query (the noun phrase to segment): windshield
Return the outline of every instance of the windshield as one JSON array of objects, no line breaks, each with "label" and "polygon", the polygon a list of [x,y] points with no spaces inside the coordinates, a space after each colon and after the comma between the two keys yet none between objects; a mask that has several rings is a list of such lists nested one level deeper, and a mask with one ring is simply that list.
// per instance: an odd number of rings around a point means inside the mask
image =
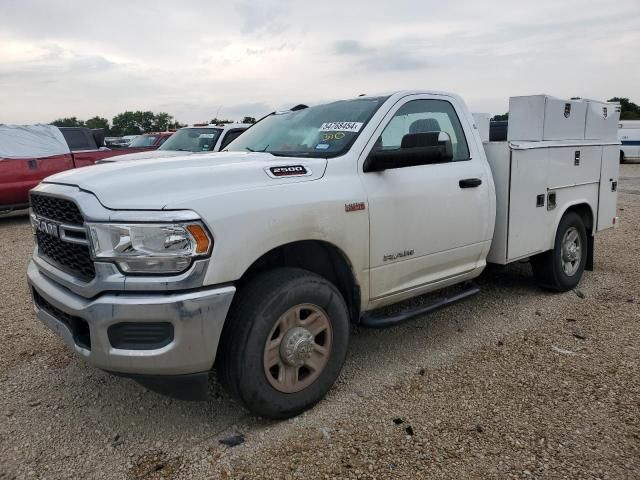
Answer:
[{"label": "windshield", "polygon": [[144,147],[153,146],[158,136],[150,135],[140,135],[130,142],[129,147]]},{"label": "windshield", "polygon": [[179,130],[168,139],[158,150],[183,151],[195,152],[208,151],[212,151],[223,129],[216,128],[185,128]]},{"label": "windshield", "polygon": [[246,131],[229,145],[226,150],[231,151],[251,151],[268,152],[278,156],[299,156],[334,157],[342,154],[351,146],[363,128],[380,106],[388,97],[369,97],[335,102],[294,111],[275,113],[265,118]]}]

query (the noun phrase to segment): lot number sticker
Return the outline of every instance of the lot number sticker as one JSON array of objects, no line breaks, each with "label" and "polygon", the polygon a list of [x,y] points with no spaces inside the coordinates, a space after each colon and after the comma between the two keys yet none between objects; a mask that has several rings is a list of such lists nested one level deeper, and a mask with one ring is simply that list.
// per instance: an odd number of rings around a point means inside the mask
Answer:
[{"label": "lot number sticker", "polygon": [[320,132],[352,132],[357,133],[362,128],[363,124],[362,122],[329,122],[327,123],[323,123],[320,128]]}]

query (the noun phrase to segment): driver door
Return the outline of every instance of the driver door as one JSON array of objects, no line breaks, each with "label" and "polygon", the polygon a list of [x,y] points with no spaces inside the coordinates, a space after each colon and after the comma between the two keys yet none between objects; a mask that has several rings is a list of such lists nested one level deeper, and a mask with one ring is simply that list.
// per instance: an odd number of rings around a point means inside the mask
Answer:
[{"label": "driver door", "polygon": [[[370,298],[372,302],[387,297],[396,297],[393,301],[412,296],[445,279],[451,279],[478,268],[482,250],[489,245],[493,219],[489,185],[489,171],[482,158],[471,158],[469,143],[475,142],[470,125],[461,122],[456,110],[456,99],[444,96],[414,95],[404,98],[390,111],[376,131],[360,159],[360,174],[368,199],[370,226]],[[453,161],[395,168],[377,172],[363,173],[362,165],[373,149],[399,149],[404,135],[411,133],[424,133],[433,131],[445,131],[452,140]]]}]

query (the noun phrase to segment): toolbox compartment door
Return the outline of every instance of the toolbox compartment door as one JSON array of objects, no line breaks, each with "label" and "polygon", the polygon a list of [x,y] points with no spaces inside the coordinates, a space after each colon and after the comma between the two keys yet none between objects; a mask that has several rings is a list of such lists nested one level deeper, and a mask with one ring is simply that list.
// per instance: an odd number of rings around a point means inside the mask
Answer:
[{"label": "toolbox compartment door", "polygon": [[599,199],[597,219],[597,231],[608,229],[615,225],[617,194],[617,189],[619,177],[619,153],[620,147],[616,145],[603,146],[601,169],[601,176],[599,190]]},{"label": "toolbox compartment door", "polygon": [[[511,261],[546,250],[552,226],[549,213],[546,207],[546,195],[548,190],[550,157],[548,149],[536,149],[512,150],[510,197],[509,203],[507,260]],[[541,194],[543,202],[537,204],[537,199]]]},{"label": "toolbox compartment door", "polygon": [[588,183],[594,183],[599,182],[601,174],[601,168],[602,146],[581,145],[579,146],[548,148],[544,154],[548,155],[549,159],[548,170],[549,168],[548,189],[554,189],[563,188]]}]

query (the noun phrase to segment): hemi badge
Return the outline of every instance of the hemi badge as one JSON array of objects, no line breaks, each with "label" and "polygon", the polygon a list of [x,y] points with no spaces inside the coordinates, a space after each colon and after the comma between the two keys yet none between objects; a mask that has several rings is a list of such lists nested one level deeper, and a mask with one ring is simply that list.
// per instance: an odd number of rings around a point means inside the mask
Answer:
[{"label": "hemi badge", "polygon": [[361,211],[366,209],[365,203],[363,202],[354,202],[356,203],[351,203],[345,204],[345,212]]}]

